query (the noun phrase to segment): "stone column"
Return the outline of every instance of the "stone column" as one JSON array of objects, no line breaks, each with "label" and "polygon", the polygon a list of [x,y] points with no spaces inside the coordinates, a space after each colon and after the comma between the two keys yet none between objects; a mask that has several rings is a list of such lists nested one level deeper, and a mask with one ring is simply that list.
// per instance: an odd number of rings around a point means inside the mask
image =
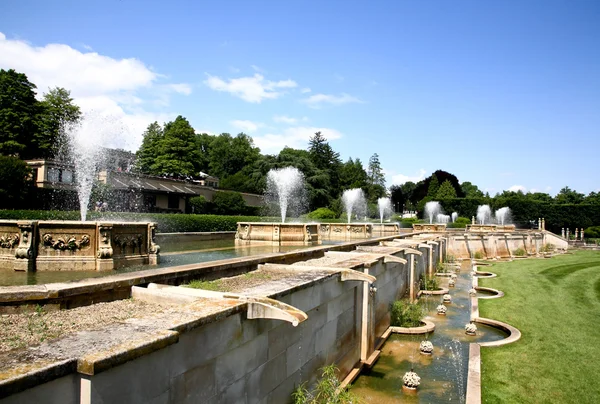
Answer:
[{"label": "stone column", "polygon": [[568,242],[570,235],[570,230],[571,229],[567,228],[566,233],[566,238]]},{"label": "stone column", "polygon": [[583,240],[584,242],[584,230],[585,229],[581,228],[580,237],[582,242]]},{"label": "stone column", "polygon": [[96,270],[114,270],[114,264],[112,242],[112,233],[113,227],[112,223],[98,223],[96,234],[97,241],[96,266]]},{"label": "stone column", "polygon": [[562,238],[565,238],[565,230],[563,227],[561,230],[561,234]]},{"label": "stone column", "polygon": [[542,230],[545,230],[545,218],[542,218]]},{"label": "stone column", "polygon": [[156,230],[157,224],[152,222],[148,224],[148,247],[149,261],[149,265],[157,265],[160,261],[159,253],[160,251],[160,247],[157,243],[156,245],[155,240]]},{"label": "stone column", "polygon": [[475,216],[472,216],[472,225],[475,225]]},{"label": "stone column", "polygon": [[542,230],[542,223],[541,218],[538,218],[538,230]]},{"label": "stone column", "polygon": [[36,267],[35,265],[37,253],[36,249],[35,236],[37,228],[37,221],[18,221],[17,225],[19,228],[19,243],[15,251],[15,259],[13,267],[14,271],[20,271],[31,272],[35,271]]},{"label": "stone column", "polygon": [[579,234],[578,228],[576,228],[575,231],[575,241],[576,241],[578,240]]}]

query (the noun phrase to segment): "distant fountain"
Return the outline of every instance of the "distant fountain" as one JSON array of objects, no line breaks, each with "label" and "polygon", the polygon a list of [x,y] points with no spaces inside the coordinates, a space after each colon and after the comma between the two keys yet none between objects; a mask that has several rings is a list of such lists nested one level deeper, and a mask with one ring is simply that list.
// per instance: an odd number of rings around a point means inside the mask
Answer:
[{"label": "distant fountain", "polygon": [[306,200],[306,188],[303,174],[296,167],[287,167],[279,169],[272,169],[268,172],[267,179],[267,189],[265,193],[265,201],[271,208],[278,209],[282,224],[285,222],[288,212],[293,215],[298,216],[304,211],[307,205]]},{"label": "distant fountain", "polygon": [[424,218],[430,223],[428,224],[433,224],[435,219],[436,219],[438,214],[441,213],[441,206],[439,202],[435,201],[430,201],[425,204],[424,213]]},{"label": "distant fountain", "polygon": [[235,240],[237,244],[259,243],[278,244],[311,244],[319,241],[319,225],[315,223],[285,223],[286,217],[290,215],[299,216],[306,208],[307,204],[304,177],[296,167],[286,167],[286,168],[270,170],[267,176],[267,189],[265,193],[265,201],[270,211],[279,213],[281,221],[276,223],[260,222],[238,222]]},{"label": "distant fountain", "polygon": [[359,188],[352,189],[343,191],[342,202],[346,211],[348,219],[348,223],[351,223],[352,216],[355,215],[359,217],[363,217],[366,213],[367,207],[366,201],[363,190]]},{"label": "distant fountain", "polygon": [[491,214],[491,210],[489,205],[479,205],[477,209],[477,223],[481,225],[490,224],[492,220]]},{"label": "distant fountain", "polygon": [[445,224],[449,223],[450,219],[450,217],[451,216],[440,213],[436,215],[436,223],[441,224]]},{"label": "distant fountain", "polygon": [[498,224],[503,226],[509,224],[511,224],[511,211],[509,207],[504,207],[497,210],[496,209],[495,215],[497,223]]},{"label": "distant fountain", "polygon": [[379,198],[378,201],[378,206],[380,218],[380,223],[383,223],[384,217],[388,217],[391,216],[392,210],[392,206],[391,199],[389,198]]},{"label": "distant fountain", "polygon": [[451,218],[453,223],[456,222],[457,216],[458,218],[458,214],[457,212],[454,212],[451,214]]}]

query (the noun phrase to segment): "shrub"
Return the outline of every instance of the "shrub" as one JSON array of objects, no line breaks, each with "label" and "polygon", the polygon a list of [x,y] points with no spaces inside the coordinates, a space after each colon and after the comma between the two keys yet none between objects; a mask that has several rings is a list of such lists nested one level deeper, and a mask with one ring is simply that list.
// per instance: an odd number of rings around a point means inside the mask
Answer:
[{"label": "shrub", "polygon": [[430,291],[439,289],[439,285],[438,281],[436,277],[430,278],[425,277],[427,276],[421,276],[420,282],[420,286],[421,290],[426,290]]},{"label": "shrub", "polygon": [[483,251],[479,250],[474,253],[474,258],[477,259],[482,259],[484,258],[484,254]]},{"label": "shrub", "polygon": [[321,376],[318,380],[315,389],[311,392],[307,390],[304,382],[292,393],[293,404],[346,404],[357,403],[359,398],[345,389],[339,389],[340,385],[340,381],[336,375],[337,369],[334,365],[329,365],[321,368]]},{"label": "shrub", "polygon": [[189,204],[191,209],[191,213],[200,214],[204,214],[209,213],[211,208],[210,203],[205,197],[200,195],[201,196],[194,196],[189,199]]},{"label": "shrub", "polygon": [[456,262],[456,258],[452,255],[447,253],[444,262],[447,263],[452,263]]},{"label": "shrub", "polygon": [[591,226],[584,230],[584,237],[587,238],[600,238],[600,226]]},{"label": "shrub", "polygon": [[332,219],[336,219],[336,215],[334,211],[328,208],[323,207],[315,210],[307,214],[307,218],[317,220]]},{"label": "shrub", "polygon": [[464,228],[468,225],[471,224],[471,219],[464,217],[458,217],[453,223],[449,223],[448,227],[453,228]]},{"label": "shrub", "polygon": [[0,208],[11,208],[19,206],[22,202],[26,200],[27,194],[31,188],[31,170],[25,162],[15,157],[7,156],[0,156]]},{"label": "shrub", "polygon": [[540,252],[551,252],[555,250],[555,246],[551,243],[546,243],[540,248]]},{"label": "shrub", "polygon": [[517,248],[517,249],[513,251],[513,255],[519,257],[521,257],[526,256],[527,252],[522,248]]},{"label": "shrub", "polygon": [[216,214],[220,215],[237,214],[241,214],[245,213],[246,209],[246,204],[241,194],[237,192],[231,191],[219,191],[214,194],[212,202],[214,206],[213,211]]},{"label": "shrub", "polygon": [[421,325],[421,320],[425,314],[424,308],[418,303],[411,303],[403,301],[395,301],[391,307],[391,326],[408,327],[415,327]]}]

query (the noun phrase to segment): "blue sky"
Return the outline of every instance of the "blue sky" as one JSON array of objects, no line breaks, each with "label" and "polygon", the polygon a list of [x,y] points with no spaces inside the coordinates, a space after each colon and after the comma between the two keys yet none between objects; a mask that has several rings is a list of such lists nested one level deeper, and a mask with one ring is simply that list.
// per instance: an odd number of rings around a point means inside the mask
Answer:
[{"label": "blue sky", "polygon": [[114,145],[136,150],[146,124],[185,115],[198,131],[248,133],[264,153],[277,153],[284,145],[305,148],[312,131],[321,130],[344,160],[359,157],[365,165],[372,153],[378,153],[389,184],[420,179],[440,168],[493,194],[508,188],[555,193],[566,184],[582,193],[600,190],[597,159],[600,149],[600,2],[593,0],[559,1],[323,1],[134,1],[130,0],[62,1],[4,0],[0,17],[0,68],[12,68],[26,73],[42,92],[52,86],[66,87],[85,110],[119,124],[122,134],[113,140]]}]

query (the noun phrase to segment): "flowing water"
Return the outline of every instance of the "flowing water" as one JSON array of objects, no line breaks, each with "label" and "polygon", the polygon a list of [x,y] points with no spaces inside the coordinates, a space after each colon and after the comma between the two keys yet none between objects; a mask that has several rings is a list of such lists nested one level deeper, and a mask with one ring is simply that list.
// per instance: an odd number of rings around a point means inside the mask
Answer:
[{"label": "flowing water", "polygon": [[365,196],[363,190],[359,188],[352,189],[343,191],[342,202],[346,211],[348,222],[351,223],[353,215],[359,218],[365,217],[367,210],[367,205]]},{"label": "flowing water", "polygon": [[389,198],[379,198],[378,201],[378,208],[380,216],[380,223],[383,223],[384,218],[389,218],[393,212],[392,207],[391,199]]},{"label": "flowing water", "polygon": [[[433,403],[452,402],[461,403],[465,401],[468,366],[469,344],[473,342],[493,341],[506,338],[506,334],[498,329],[477,323],[477,336],[469,336],[465,335],[464,326],[470,321],[470,299],[468,292],[472,284],[470,269],[466,267],[458,275],[456,286],[450,289],[453,303],[445,305],[448,310],[446,316],[437,316],[436,307],[441,301],[441,296],[427,296],[420,299],[426,306],[428,313],[427,318],[435,323],[436,327],[433,333],[426,335],[406,335],[392,334],[381,349],[381,356],[373,368],[361,374],[350,389],[366,403]],[[412,368],[421,378],[421,384],[415,393],[407,393],[402,390],[402,376]],[[420,342],[427,339],[434,344],[433,356],[426,356],[419,353]],[[440,286],[447,287],[448,278],[439,277]]]},{"label": "flowing water", "polygon": [[435,219],[436,221],[437,219],[438,214],[442,213],[441,206],[439,202],[435,201],[430,201],[425,204],[424,211],[424,218],[430,223],[428,224],[433,224]]},{"label": "flowing water", "polygon": [[265,194],[265,202],[271,211],[276,211],[280,216],[282,224],[288,215],[296,217],[305,212],[307,205],[306,187],[303,174],[296,167],[286,167],[279,169],[272,169],[268,172],[267,179],[267,188]]}]

